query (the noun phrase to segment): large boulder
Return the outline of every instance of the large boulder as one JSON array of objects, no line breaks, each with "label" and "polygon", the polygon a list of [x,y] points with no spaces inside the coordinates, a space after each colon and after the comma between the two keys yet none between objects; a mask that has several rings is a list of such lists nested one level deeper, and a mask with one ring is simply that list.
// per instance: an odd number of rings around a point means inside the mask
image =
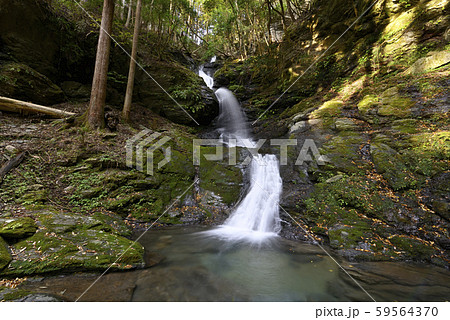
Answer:
[{"label": "large boulder", "polygon": [[10,63],[0,64],[0,96],[4,96],[21,100],[29,101],[34,103],[46,105],[51,105],[59,103],[65,100],[64,94],[60,87],[53,83],[49,78],[24,64],[11,62]]},{"label": "large boulder", "polygon": [[122,221],[114,217],[99,213],[92,216],[85,216],[77,214],[44,210],[33,213],[40,228],[31,236],[12,245],[12,249],[17,253],[7,267],[0,273],[6,275],[25,275],[80,270],[104,270],[110,267],[116,270],[127,269],[144,266],[144,250],[142,246],[122,236],[128,234],[128,229]]},{"label": "large boulder", "polygon": [[37,228],[36,224],[34,220],[28,217],[20,217],[22,218],[0,219],[0,236],[6,239],[19,239],[31,236],[36,232]]}]

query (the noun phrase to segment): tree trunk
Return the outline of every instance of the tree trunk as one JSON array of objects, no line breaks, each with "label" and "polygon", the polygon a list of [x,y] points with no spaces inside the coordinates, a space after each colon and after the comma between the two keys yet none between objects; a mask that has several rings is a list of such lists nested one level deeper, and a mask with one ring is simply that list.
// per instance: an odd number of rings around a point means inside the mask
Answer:
[{"label": "tree trunk", "polygon": [[4,97],[0,97],[0,110],[11,112],[21,112],[26,111],[24,112],[39,113],[44,114],[56,118],[63,118],[75,115],[74,113],[68,112],[61,110],[47,107],[31,103]]},{"label": "tree trunk", "polygon": [[125,24],[125,28],[128,28],[130,24],[132,13],[132,0],[129,0],[128,8],[127,19]]},{"label": "tree trunk", "polygon": [[284,7],[283,0],[279,0],[280,5],[281,13],[283,28],[284,32],[286,29],[286,25],[285,12]]},{"label": "tree trunk", "polygon": [[130,118],[130,114],[132,99],[134,84],[135,73],[138,42],[139,33],[140,25],[140,19],[142,0],[137,0],[135,22],[134,33],[133,37],[132,50],[130,62],[129,74],[124,105],[122,116],[123,120],[129,122]]},{"label": "tree trunk", "polygon": [[10,160],[1,168],[0,169],[0,185],[3,181],[4,176],[5,177],[7,173],[19,165],[25,157],[25,153],[23,152],[22,152],[14,158]]},{"label": "tree trunk", "polygon": [[266,0],[266,2],[268,9],[268,15],[267,26],[268,34],[269,44],[273,43],[272,42],[271,29],[271,7],[270,0]]},{"label": "tree trunk", "polygon": [[104,0],[104,4],[103,8],[100,34],[98,42],[96,61],[92,87],[90,103],[87,116],[87,124],[90,129],[98,129],[104,127],[104,107],[106,99],[107,82],[107,78],[110,50],[110,36],[112,27],[114,12],[114,0]]}]

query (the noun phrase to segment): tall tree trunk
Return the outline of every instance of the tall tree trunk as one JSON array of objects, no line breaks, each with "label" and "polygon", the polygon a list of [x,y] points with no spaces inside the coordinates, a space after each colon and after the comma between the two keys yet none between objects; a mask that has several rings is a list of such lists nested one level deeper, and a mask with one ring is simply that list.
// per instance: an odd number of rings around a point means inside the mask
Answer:
[{"label": "tall tree trunk", "polygon": [[90,129],[104,128],[104,107],[106,99],[107,78],[110,50],[110,37],[114,14],[114,0],[104,0],[100,33],[98,43],[95,67],[89,108],[86,121]]},{"label": "tall tree trunk", "polygon": [[123,120],[129,122],[130,118],[130,114],[132,99],[134,84],[135,73],[138,42],[139,33],[140,25],[140,18],[141,12],[142,0],[137,0],[135,22],[132,49],[130,64],[128,80],[125,99],[122,115]]},{"label": "tall tree trunk", "polygon": [[284,7],[283,0],[279,0],[280,5],[281,13],[283,28],[284,32],[286,29],[286,25],[285,12]]},{"label": "tall tree trunk", "polygon": [[269,44],[273,43],[272,42],[271,29],[271,5],[270,0],[266,0],[266,2],[268,9],[268,18],[267,22],[268,36]]},{"label": "tall tree trunk", "polygon": [[130,24],[132,15],[132,0],[129,0],[128,9],[127,19],[125,25],[126,28],[128,28]]}]

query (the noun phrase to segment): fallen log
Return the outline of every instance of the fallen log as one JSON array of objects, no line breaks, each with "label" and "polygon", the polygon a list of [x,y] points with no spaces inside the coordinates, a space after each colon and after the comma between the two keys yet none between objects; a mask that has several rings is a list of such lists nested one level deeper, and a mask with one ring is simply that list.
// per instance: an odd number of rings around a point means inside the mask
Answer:
[{"label": "fallen log", "polygon": [[6,163],[0,170],[0,186],[2,182],[4,177],[7,173],[20,164],[20,162],[24,159],[25,153],[26,152],[22,152],[14,158],[6,162]]},{"label": "fallen log", "polygon": [[25,111],[35,113],[40,113],[57,118],[63,118],[75,115],[74,113],[52,108],[39,105],[31,103],[13,99],[0,96],[0,110],[12,112],[21,112]]}]

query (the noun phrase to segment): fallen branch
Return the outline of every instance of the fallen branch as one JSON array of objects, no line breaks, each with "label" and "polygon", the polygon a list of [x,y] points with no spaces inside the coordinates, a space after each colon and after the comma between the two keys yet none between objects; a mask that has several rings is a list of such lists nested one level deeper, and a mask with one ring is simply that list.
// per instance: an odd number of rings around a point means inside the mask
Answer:
[{"label": "fallen branch", "polygon": [[0,185],[2,182],[5,175],[14,168],[17,167],[24,158],[25,154],[25,152],[22,152],[14,158],[8,161],[0,170]]},{"label": "fallen branch", "polygon": [[63,118],[75,115],[74,113],[52,108],[39,105],[31,103],[13,99],[0,96],[0,110],[12,112],[19,112],[26,111],[36,113],[40,113],[48,115],[57,118]]}]

